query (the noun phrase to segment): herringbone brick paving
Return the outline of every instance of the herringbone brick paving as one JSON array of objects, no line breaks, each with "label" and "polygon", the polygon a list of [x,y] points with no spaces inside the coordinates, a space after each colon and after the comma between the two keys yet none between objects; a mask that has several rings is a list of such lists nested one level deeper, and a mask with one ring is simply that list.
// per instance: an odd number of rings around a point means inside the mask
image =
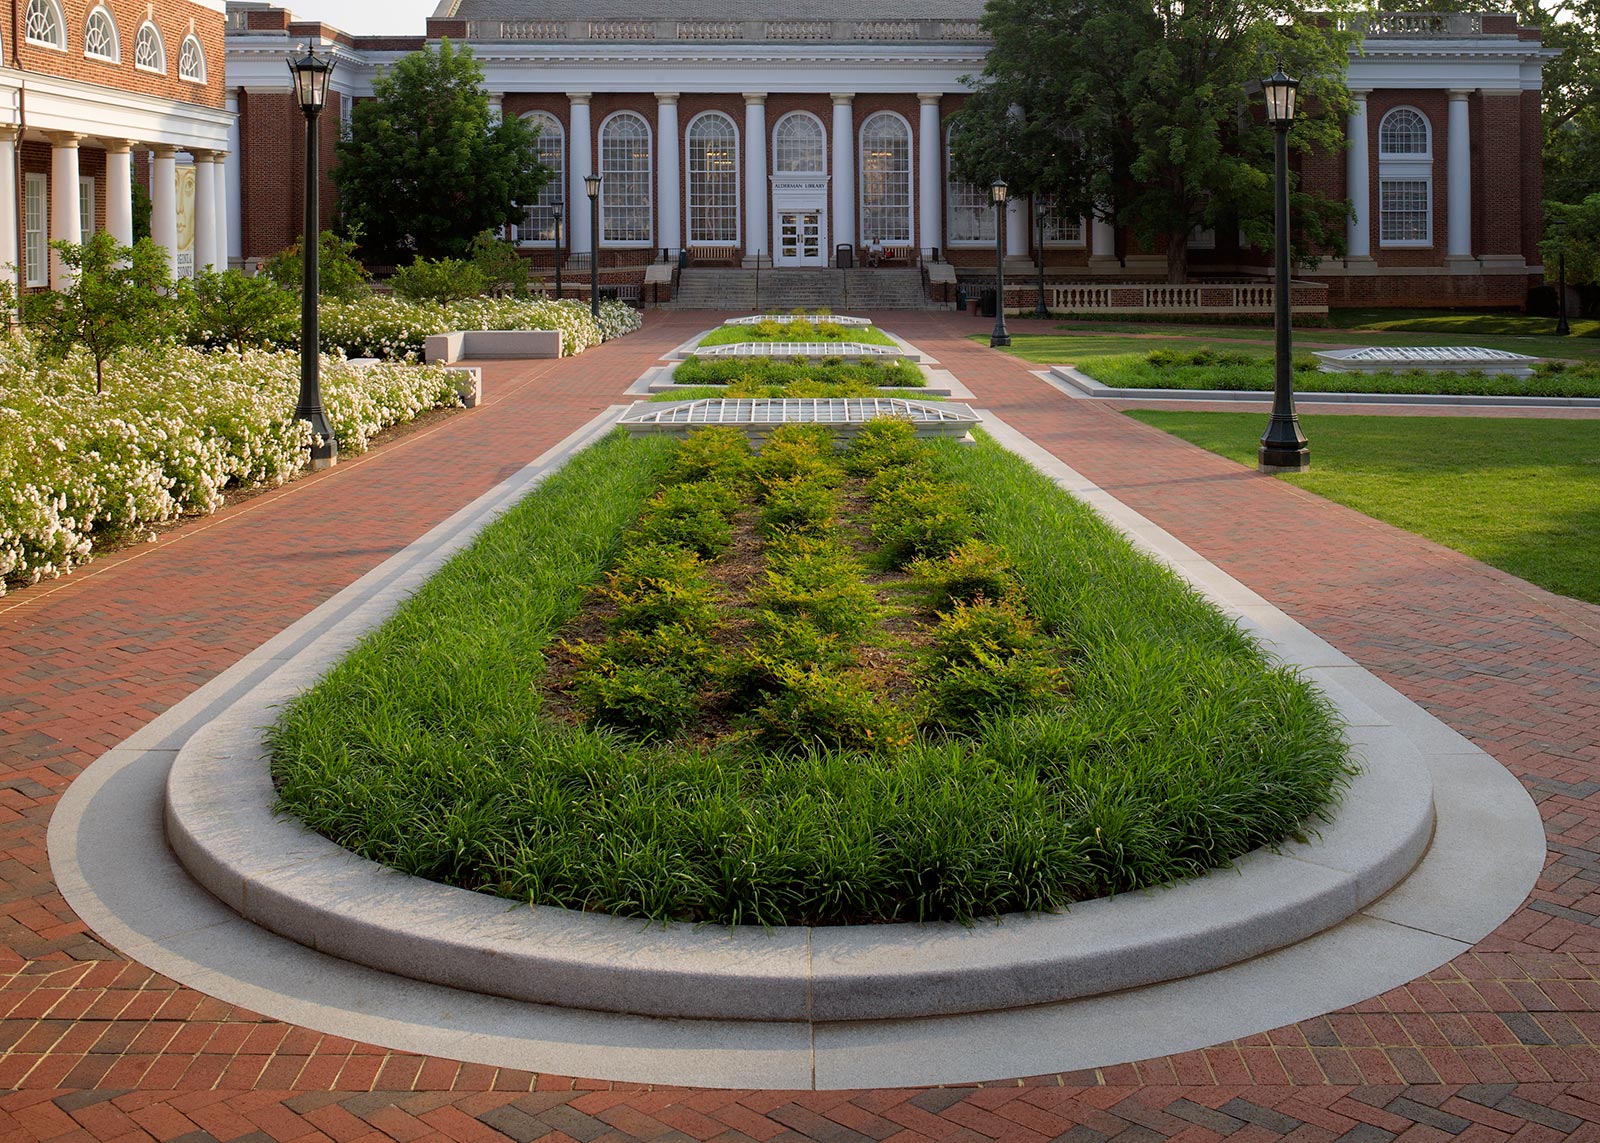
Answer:
[{"label": "herringbone brick paving", "polygon": [[1278,482],[1258,477],[1090,402],[1068,400],[1031,376],[1024,364],[963,340],[988,324],[962,315],[885,314],[885,322],[939,358],[995,412],[1456,727],[1513,770],[1542,807],[1550,860],[1529,903],[1474,950],[1418,981],[1337,1013],[1200,1051],[1081,1072],[946,1089],[837,1092],[761,1092],[654,1088],[515,1071],[394,1052],[270,1020],[174,984],[97,942],[53,889],[43,833],[58,793],[100,753],[589,418],[661,353],[710,321],[705,314],[650,315],[645,331],[568,361],[490,365],[487,405],[58,580],[0,600],[0,1091],[0,1140],[319,1140],[790,1141],[1036,1140],[1069,1143],[1288,1139],[1348,1141],[1600,1139],[1600,677],[1600,609],[1566,600]]}]

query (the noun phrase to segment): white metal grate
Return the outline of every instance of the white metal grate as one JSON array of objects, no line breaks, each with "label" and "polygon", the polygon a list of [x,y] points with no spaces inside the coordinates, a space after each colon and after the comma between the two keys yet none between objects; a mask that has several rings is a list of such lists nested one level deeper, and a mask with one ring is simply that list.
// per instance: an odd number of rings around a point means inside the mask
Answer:
[{"label": "white metal grate", "polygon": [[783,324],[798,320],[802,320],[815,324],[827,322],[843,326],[864,327],[872,325],[871,320],[863,317],[832,314],[763,314],[744,316],[726,319],[723,324],[736,326],[757,324],[768,321]]},{"label": "white metal grate", "polygon": [[698,347],[694,351],[698,357],[781,357],[900,358],[906,356],[906,352],[898,347],[854,342],[744,342]]},{"label": "white metal grate", "polygon": [[748,426],[799,423],[858,425],[877,418],[889,417],[907,420],[918,426],[940,426],[965,429],[979,423],[979,419],[968,404],[885,398],[709,398],[670,404],[636,404],[618,420],[625,427],[717,425]]}]

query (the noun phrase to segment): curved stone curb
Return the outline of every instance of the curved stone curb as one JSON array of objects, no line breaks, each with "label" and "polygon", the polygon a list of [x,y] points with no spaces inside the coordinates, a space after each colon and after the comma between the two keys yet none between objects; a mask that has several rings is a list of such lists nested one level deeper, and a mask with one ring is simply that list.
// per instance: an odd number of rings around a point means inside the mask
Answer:
[{"label": "curved stone curb", "polygon": [[1426,850],[1434,819],[1431,781],[1408,735],[1352,696],[1330,692],[1346,719],[1363,769],[1319,838],[1243,857],[1235,866],[1174,887],[1084,903],[1058,915],[1009,917],[967,928],[953,924],[857,926],[755,930],[650,923],[515,903],[407,876],[370,863],[272,811],[274,797],[260,735],[278,707],[313,682],[416,587],[419,571],[409,564],[399,578],[375,573],[363,582],[368,598],[237,700],[181,747],[167,780],[166,826],[171,849],[196,880],[246,919],[316,950],[411,978],[532,1002],[663,1017],[816,1022],[934,1016],[1008,1009],[1096,995],[1204,973],[1295,943],[1344,921],[1402,881]]}]

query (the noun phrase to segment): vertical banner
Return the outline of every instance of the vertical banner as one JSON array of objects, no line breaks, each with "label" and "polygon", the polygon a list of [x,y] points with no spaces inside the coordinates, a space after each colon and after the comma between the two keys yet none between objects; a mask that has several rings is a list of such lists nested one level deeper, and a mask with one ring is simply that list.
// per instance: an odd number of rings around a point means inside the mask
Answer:
[{"label": "vertical banner", "polygon": [[192,164],[175,167],[176,188],[177,242],[176,260],[178,277],[189,278],[194,277],[195,263],[196,186],[196,169]]}]

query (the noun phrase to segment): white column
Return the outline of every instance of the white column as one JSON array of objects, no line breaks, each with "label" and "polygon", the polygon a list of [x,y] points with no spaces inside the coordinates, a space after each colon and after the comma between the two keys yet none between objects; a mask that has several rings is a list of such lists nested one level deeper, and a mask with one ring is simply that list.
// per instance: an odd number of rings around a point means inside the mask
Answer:
[{"label": "white column", "polygon": [[228,190],[227,180],[226,155],[216,155],[214,166],[213,221],[213,240],[214,266],[219,272],[227,270],[230,264],[229,245]]},{"label": "white column", "polygon": [[678,93],[657,93],[658,107],[657,145],[659,230],[661,245],[674,257],[682,247],[682,227],[680,158],[682,147],[679,132]]},{"label": "white column", "polygon": [[218,250],[225,255],[229,264],[243,261],[242,232],[242,193],[241,132],[238,117],[238,89],[230,88],[226,94],[225,109],[234,116],[228,131],[228,150],[225,156],[223,187],[224,208],[219,218],[221,233]]},{"label": "white column", "polygon": [[[16,284],[15,267],[19,264],[17,213],[19,200],[15,166],[17,129],[9,125],[0,126],[0,272]],[[0,313],[0,325],[10,318],[9,314]]]},{"label": "white column", "polygon": [[831,97],[833,102],[832,131],[832,179],[833,241],[838,244],[854,246],[858,243],[856,228],[855,159],[852,94],[833,93]]},{"label": "white column", "polygon": [[745,94],[745,215],[746,221],[745,248],[747,265],[753,259],[764,261],[770,258],[771,252],[768,242],[768,185],[766,151],[765,93],[746,93]]},{"label": "white column", "polygon": [[568,192],[569,248],[572,252],[587,255],[592,248],[590,205],[585,186],[585,176],[598,172],[594,164],[589,93],[570,93],[569,152],[570,163]]},{"label": "white column", "polygon": [[[52,143],[50,236],[53,241],[63,241],[75,244],[82,241],[80,221],[79,142],[83,136],[71,133],[59,133],[51,136]],[[71,285],[73,274],[62,260],[59,252],[52,248],[50,255],[50,287],[55,290],[66,289]]]},{"label": "white column", "polygon": [[1451,90],[1449,94],[1447,192],[1448,238],[1447,257],[1471,258],[1472,254],[1471,229],[1471,185],[1470,133],[1468,97],[1472,92],[1464,90]]},{"label": "white column", "polygon": [[133,241],[132,184],[132,167],[131,142],[120,139],[103,139],[107,166],[105,193],[107,230],[118,243],[130,247]]},{"label": "white column", "polygon": [[491,125],[501,123],[503,114],[503,93],[497,92],[492,92],[487,94],[488,118]]},{"label": "white column", "polygon": [[197,275],[208,268],[214,268],[218,260],[215,247],[216,229],[215,215],[216,197],[216,154],[208,151],[193,151],[195,174],[194,243],[194,267]]},{"label": "white column", "polygon": [[1028,200],[1023,196],[1014,194],[1008,198],[1006,206],[1006,233],[1005,248],[1007,258],[1027,259],[1029,247]]},{"label": "white column", "polygon": [[167,250],[169,269],[173,276],[177,276],[177,217],[175,148],[163,147],[152,148],[152,187],[151,236],[153,241]]},{"label": "white column", "polygon": [[933,249],[943,247],[940,183],[941,145],[939,94],[919,94],[920,108],[919,139],[919,207],[920,223],[916,231],[920,236],[920,248],[927,257]]},{"label": "white column", "polygon": [[1107,258],[1116,260],[1115,225],[1095,215],[1091,224],[1091,253],[1094,258]]},{"label": "white column", "polygon": [[1348,149],[1346,156],[1347,194],[1352,203],[1353,214],[1347,221],[1347,258],[1370,258],[1370,196],[1367,103],[1368,90],[1351,89],[1351,105],[1347,120]]}]

